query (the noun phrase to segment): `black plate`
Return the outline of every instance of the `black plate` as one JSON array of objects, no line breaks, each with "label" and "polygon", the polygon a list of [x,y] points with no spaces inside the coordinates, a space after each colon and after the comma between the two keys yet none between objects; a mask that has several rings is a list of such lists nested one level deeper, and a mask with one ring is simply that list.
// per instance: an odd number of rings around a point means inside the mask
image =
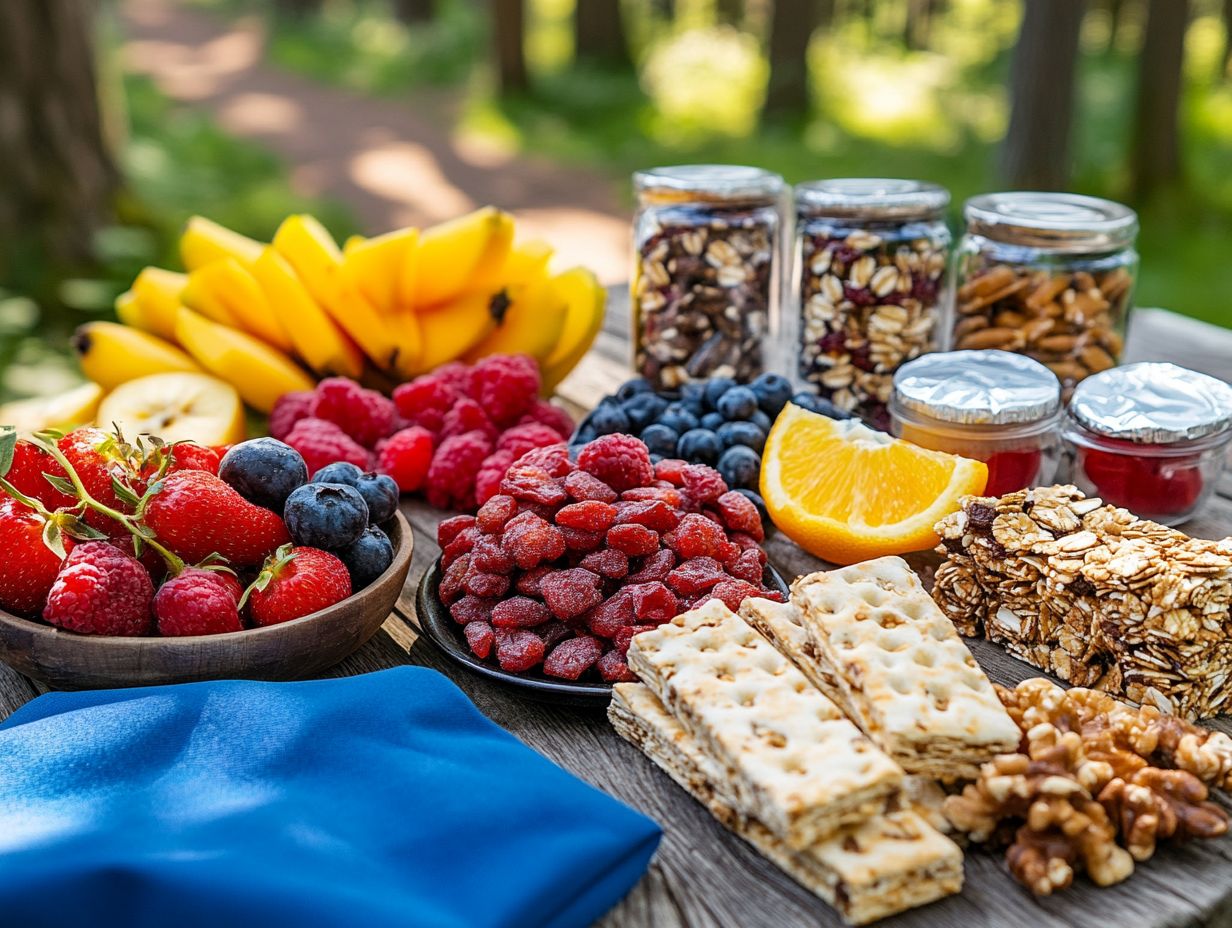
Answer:
[{"label": "black plate", "polygon": [[[563,681],[550,678],[540,673],[516,674],[502,670],[494,661],[480,659],[470,651],[461,626],[456,623],[439,597],[439,585],[442,572],[439,558],[424,574],[417,591],[417,610],[420,626],[427,637],[453,661],[477,673],[517,689],[530,698],[567,705],[590,706],[606,706],[610,699],[613,685],[605,682]],[[763,580],[766,586],[788,596],[788,585],[780,573],[771,565],[766,565]]]}]

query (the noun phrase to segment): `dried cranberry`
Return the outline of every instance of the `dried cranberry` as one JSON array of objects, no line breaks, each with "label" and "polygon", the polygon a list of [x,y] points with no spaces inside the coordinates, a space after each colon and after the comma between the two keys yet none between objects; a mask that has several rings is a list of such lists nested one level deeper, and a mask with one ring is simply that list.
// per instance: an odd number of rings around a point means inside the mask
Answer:
[{"label": "dried cranberry", "polygon": [[621,579],[627,576],[629,571],[629,559],[624,553],[613,548],[609,548],[588,553],[578,565],[609,579]]},{"label": "dried cranberry", "polygon": [[578,470],[570,473],[563,479],[563,486],[569,496],[576,500],[595,500],[607,503],[614,502],[618,497],[618,493],[601,480],[587,472]]},{"label": "dried cranberry", "polygon": [[565,553],[566,546],[564,537],[559,529],[533,513],[520,513],[507,524],[502,543],[507,553],[513,557],[518,567],[527,570],[543,562],[555,560]]},{"label": "dried cranberry", "polygon": [[651,554],[659,548],[660,539],[658,534],[645,526],[638,524],[615,525],[605,534],[608,545],[632,557]]},{"label": "dried cranberry", "polygon": [[492,626],[482,621],[475,621],[467,624],[464,629],[464,634],[472,652],[481,659],[485,659],[490,655],[494,640],[494,634]]},{"label": "dried cranberry", "polygon": [[494,635],[498,662],[504,671],[517,673],[524,672],[538,665],[543,659],[546,649],[543,640],[532,631],[524,629],[496,629]]},{"label": "dried cranberry", "polygon": [[499,494],[489,498],[479,509],[476,518],[476,523],[483,532],[500,532],[508,521],[518,513],[518,501],[509,495]]},{"label": "dried cranberry", "polygon": [[691,596],[711,588],[728,576],[720,563],[715,558],[702,556],[688,560],[675,567],[667,576],[667,584],[678,593]]},{"label": "dried cranberry", "polygon": [[540,582],[540,592],[546,605],[557,618],[568,619],[581,615],[602,602],[601,578],[596,574],[583,568],[574,568],[569,570],[554,571],[544,576]]},{"label": "dried cranberry", "polygon": [[543,624],[552,618],[552,614],[544,604],[536,600],[520,596],[516,596],[499,602],[491,611],[491,624],[499,628],[507,628],[530,627]]},{"label": "dried cranberry", "polygon": [[603,651],[603,646],[597,638],[590,636],[580,636],[562,642],[555,647],[544,661],[543,671],[547,675],[568,680],[576,680],[599,660]]},{"label": "dried cranberry", "polygon": [[616,522],[617,508],[610,504],[595,500],[587,500],[564,506],[556,513],[555,520],[558,525],[590,532],[604,532]]}]

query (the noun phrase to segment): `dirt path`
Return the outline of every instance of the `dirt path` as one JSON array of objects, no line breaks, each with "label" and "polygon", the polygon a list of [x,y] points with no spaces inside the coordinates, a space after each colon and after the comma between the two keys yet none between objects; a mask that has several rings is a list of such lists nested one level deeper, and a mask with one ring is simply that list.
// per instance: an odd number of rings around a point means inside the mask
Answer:
[{"label": "dirt path", "polygon": [[435,91],[417,92],[403,100],[369,98],[272,67],[263,62],[263,30],[256,18],[231,22],[163,0],[122,0],[119,16],[125,37],[124,60],[127,70],[150,76],[168,97],[209,111],[227,132],[259,142],[281,156],[290,166],[293,185],[301,194],[334,198],[350,206],[365,231],[374,234],[409,224],[424,225],[491,202],[517,214],[520,234],[545,237],[555,245],[563,262],[587,264],[608,284],[627,278],[629,220],[608,177],[523,156],[513,156],[454,138],[450,98]]}]

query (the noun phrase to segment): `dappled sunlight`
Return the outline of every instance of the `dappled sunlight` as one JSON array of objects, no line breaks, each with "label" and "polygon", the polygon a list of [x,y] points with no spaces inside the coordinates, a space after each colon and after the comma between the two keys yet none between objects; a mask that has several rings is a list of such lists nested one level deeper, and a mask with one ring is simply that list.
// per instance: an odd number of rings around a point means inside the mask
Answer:
[{"label": "dappled sunlight", "polygon": [[424,146],[406,142],[393,142],[361,150],[348,160],[348,175],[350,180],[363,190],[409,208],[413,223],[434,222],[449,218],[474,208],[477,204],[445,176],[432,152]]},{"label": "dappled sunlight", "polygon": [[219,112],[220,123],[229,131],[245,134],[259,135],[286,134],[303,128],[305,124],[305,115],[301,106],[293,100],[280,96],[256,92],[239,94],[226,102]]},{"label": "dappled sunlight", "polygon": [[124,48],[127,69],[134,73],[156,75],[163,90],[179,99],[192,100],[204,99],[218,92],[226,80],[252,67],[259,61],[263,44],[262,31],[254,20],[239,22],[235,28],[216,38],[199,46],[163,41],[130,41]]}]

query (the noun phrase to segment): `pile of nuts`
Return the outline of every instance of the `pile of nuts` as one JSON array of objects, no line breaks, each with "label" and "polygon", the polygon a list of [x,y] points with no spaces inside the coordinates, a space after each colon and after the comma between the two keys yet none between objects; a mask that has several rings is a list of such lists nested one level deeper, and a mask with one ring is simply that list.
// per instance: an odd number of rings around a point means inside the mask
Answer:
[{"label": "pile of nuts", "polygon": [[889,240],[865,229],[842,236],[806,230],[801,239],[801,323],[799,333],[799,374],[840,410],[857,413],[877,426],[886,427],[886,405],[891,394],[893,374],[899,365],[931,349],[934,337],[946,264],[946,248],[928,237]]},{"label": "pile of nuts", "polygon": [[639,245],[633,291],[635,319],[635,368],[658,389],[676,389],[686,382],[726,376],[747,383],[765,370],[764,344],[768,334],[775,231],[764,210],[747,212],[727,211],[721,218],[712,211],[698,212],[696,223],[687,221],[664,225]]},{"label": "pile of nuts", "polygon": [[1004,349],[1026,354],[1049,367],[1068,389],[1090,374],[1116,366],[1123,346],[1119,331],[1126,316],[1133,278],[1124,266],[1105,271],[1054,271],[997,263],[973,271],[958,290],[952,346],[956,349]]}]

